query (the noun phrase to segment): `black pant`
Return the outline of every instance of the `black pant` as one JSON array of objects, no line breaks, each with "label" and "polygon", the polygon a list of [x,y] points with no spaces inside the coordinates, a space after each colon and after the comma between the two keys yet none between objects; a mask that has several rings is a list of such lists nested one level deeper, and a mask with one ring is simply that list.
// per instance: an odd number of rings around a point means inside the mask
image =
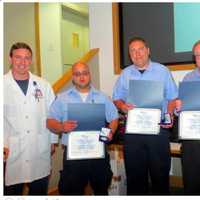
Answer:
[{"label": "black pant", "polygon": [[149,194],[149,178],[150,176],[152,187],[152,194],[169,194],[169,175],[171,158],[170,157],[170,150],[168,132],[162,129],[160,135],[147,135],[125,134],[124,155],[125,161],[125,165],[127,180],[127,195],[144,195]]},{"label": "black pant", "polygon": [[95,195],[107,195],[108,193],[108,188],[111,182],[112,178],[112,173],[109,160],[109,156],[106,152],[106,156],[105,159],[101,159],[73,160],[66,160],[66,150],[64,151],[63,164],[63,169],[60,173],[59,188],[59,193],[62,195],[83,195],[85,186],[90,182],[90,184],[93,190]]},{"label": "black pant", "polygon": [[[44,177],[44,178],[36,180],[32,182],[28,183],[29,191],[28,195],[47,195],[48,187],[48,182],[49,178],[48,177]],[[9,186],[5,186],[4,191],[4,195],[22,195],[24,184],[25,183],[19,183],[21,184],[17,184]]]},{"label": "black pant", "polygon": [[182,142],[182,167],[183,181],[185,194],[190,195],[200,195],[200,141],[191,141],[187,140]]}]

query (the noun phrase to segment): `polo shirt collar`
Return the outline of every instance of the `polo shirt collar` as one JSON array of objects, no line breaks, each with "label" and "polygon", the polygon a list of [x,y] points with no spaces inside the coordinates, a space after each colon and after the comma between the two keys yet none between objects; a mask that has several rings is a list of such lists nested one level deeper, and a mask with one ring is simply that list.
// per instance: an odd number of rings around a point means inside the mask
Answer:
[{"label": "polo shirt collar", "polygon": [[[67,92],[67,94],[78,94],[79,92],[76,88],[75,86],[71,87]],[[91,84],[91,87],[89,91],[89,94],[93,94],[91,95],[96,94],[98,93],[98,92]]]},{"label": "polo shirt collar", "polygon": [[[151,60],[149,60],[149,64],[147,68],[146,67],[145,71],[152,71],[153,69],[153,64]],[[133,64],[132,67],[133,65],[133,69],[139,71],[137,66]]]}]

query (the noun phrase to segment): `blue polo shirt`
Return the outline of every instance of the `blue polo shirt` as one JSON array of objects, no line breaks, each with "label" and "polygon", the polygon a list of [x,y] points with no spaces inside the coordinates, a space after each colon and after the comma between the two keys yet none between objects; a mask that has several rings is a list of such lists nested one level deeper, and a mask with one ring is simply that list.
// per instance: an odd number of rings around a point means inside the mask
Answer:
[{"label": "blue polo shirt", "polygon": [[185,78],[184,76],[183,81],[200,81],[200,69],[196,68],[196,69],[189,73],[185,75]]},{"label": "blue polo shirt", "polygon": [[177,87],[170,72],[167,67],[161,64],[155,62],[149,61],[149,65],[147,68],[144,72],[144,73],[139,72],[138,68],[133,64],[124,69],[120,75],[114,87],[113,92],[113,100],[118,100],[120,99],[125,101],[126,102],[128,96],[129,84],[129,80],[147,80],[158,81],[163,82],[164,86],[164,99],[163,104],[162,113],[166,112],[167,108],[167,102],[178,97],[178,92]]},{"label": "blue polo shirt", "polygon": [[[109,124],[112,120],[114,120],[118,118],[118,112],[115,106],[110,98],[105,95],[101,92],[92,87],[91,88],[89,92],[85,102],[83,102],[78,91],[77,91],[75,87],[71,88],[65,92],[60,94],[51,105],[49,113],[48,118],[55,119],[61,122],[68,120],[68,103],[101,103],[105,104],[105,112],[106,120]],[[62,144],[63,144],[67,145],[68,135],[69,134],[62,134]]]}]

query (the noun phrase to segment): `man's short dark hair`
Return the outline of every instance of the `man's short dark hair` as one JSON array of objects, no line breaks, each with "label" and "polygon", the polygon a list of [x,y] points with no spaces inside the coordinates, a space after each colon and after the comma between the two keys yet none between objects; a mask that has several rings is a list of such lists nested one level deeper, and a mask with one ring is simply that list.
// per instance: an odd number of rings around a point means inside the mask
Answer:
[{"label": "man's short dark hair", "polygon": [[144,39],[141,37],[134,37],[130,39],[129,42],[129,47],[131,43],[136,41],[140,41],[143,42],[146,47],[149,48],[149,46],[145,39]]},{"label": "man's short dark hair", "polygon": [[27,44],[22,42],[18,42],[14,44],[13,44],[10,50],[9,56],[12,57],[13,55],[13,51],[19,49],[27,49],[31,54],[32,57],[32,51],[31,47]]}]

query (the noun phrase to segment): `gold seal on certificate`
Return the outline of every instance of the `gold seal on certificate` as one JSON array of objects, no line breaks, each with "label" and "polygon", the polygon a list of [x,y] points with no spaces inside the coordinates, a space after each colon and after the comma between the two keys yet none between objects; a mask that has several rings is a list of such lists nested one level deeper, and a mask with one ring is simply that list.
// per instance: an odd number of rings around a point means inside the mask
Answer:
[{"label": "gold seal on certificate", "polygon": [[140,108],[139,108],[135,108],[133,109],[128,111],[128,114],[126,128],[126,133],[131,134],[146,134],[150,135],[151,134],[155,135],[159,133],[160,132],[160,128],[159,124],[161,120],[161,110],[159,109]]},{"label": "gold seal on certificate", "polygon": [[200,111],[183,111],[180,113],[179,120],[179,135],[180,139],[199,140],[200,140]]},{"label": "gold seal on certificate", "polygon": [[67,158],[69,160],[91,159],[104,158],[105,156],[105,152],[104,143],[100,141],[99,140],[99,135],[100,131],[76,131],[69,133],[68,141]]}]

